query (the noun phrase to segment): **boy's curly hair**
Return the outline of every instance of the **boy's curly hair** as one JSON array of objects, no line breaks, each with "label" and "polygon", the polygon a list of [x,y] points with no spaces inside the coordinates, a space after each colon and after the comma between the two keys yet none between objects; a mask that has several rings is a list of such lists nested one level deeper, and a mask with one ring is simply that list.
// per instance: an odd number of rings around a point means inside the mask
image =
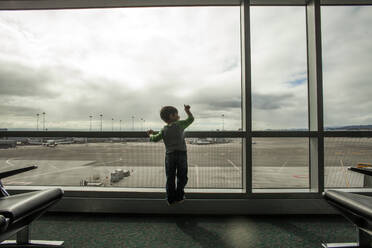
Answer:
[{"label": "boy's curly hair", "polygon": [[171,114],[175,114],[179,112],[178,111],[175,107],[171,106],[165,106],[161,108],[160,112],[160,116],[163,121],[167,123],[171,120],[169,119]]}]

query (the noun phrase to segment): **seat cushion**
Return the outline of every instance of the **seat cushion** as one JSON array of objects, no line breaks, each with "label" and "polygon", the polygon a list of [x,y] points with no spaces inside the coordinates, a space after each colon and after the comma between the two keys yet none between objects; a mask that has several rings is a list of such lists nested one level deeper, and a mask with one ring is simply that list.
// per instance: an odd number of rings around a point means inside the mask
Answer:
[{"label": "seat cushion", "polygon": [[370,220],[372,220],[372,197],[357,194],[339,191],[334,190],[330,190],[328,191],[323,193],[324,198],[328,201],[330,201],[337,204],[346,209],[350,210],[350,211]]},{"label": "seat cushion", "polygon": [[50,189],[32,192],[8,196],[0,198],[0,214],[7,218],[9,218],[11,222],[13,222],[20,218],[26,216],[34,211],[42,208],[50,203],[63,197],[63,190],[58,188]]}]

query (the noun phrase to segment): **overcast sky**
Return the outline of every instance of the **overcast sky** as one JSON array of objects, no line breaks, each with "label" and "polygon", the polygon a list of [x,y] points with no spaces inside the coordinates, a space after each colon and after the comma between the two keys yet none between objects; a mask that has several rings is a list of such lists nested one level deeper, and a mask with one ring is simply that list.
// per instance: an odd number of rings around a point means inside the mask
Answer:
[{"label": "overcast sky", "polygon": [[372,36],[372,6],[366,6],[362,7],[326,7],[322,8],[323,13],[322,17],[323,29],[323,61],[324,69],[323,76],[325,103],[325,125],[330,126],[368,124],[372,124]]},{"label": "overcast sky", "polygon": [[[35,11],[0,11],[0,128],[27,128],[36,129],[36,114],[46,112],[46,125],[49,130],[56,130],[60,128],[89,130],[89,116],[93,115],[93,130],[99,130],[99,114],[104,115],[104,130],[111,130],[111,119],[114,118],[114,129],[119,131],[119,119],[123,121],[123,130],[132,130],[131,116],[135,116],[135,129],[148,128],[159,129],[163,124],[159,117],[159,109],[165,105],[175,105],[179,110],[181,117],[185,117],[182,107],[184,103],[190,104],[196,118],[191,130],[207,130],[222,129],[222,115],[224,115],[224,129],[235,130],[241,127],[240,9],[236,7],[202,8],[147,8]],[[252,11],[252,31],[253,127],[259,129],[307,128],[307,88],[305,11],[303,7],[280,7],[272,8],[254,7]],[[372,8],[335,7],[322,9],[323,13],[325,113],[326,125],[372,124],[370,112],[372,105],[368,92],[371,81],[372,44],[371,40]]]}]

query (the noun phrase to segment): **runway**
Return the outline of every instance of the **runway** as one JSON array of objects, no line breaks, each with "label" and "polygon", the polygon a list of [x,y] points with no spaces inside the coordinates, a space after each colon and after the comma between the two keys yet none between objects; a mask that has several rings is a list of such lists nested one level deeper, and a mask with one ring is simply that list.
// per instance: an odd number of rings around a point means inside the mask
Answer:
[{"label": "runway", "polygon": [[[0,170],[12,169],[34,164],[39,166],[38,169],[5,179],[4,184],[13,185],[80,186],[82,180],[93,182],[100,182],[102,186],[110,187],[147,188],[163,188],[165,184],[164,161],[164,147],[163,143],[135,142],[118,143],[61,144],[56,147],[34,146],[18,146],[12,149],[0,149]],[[309,188],[309,153],[308,142],[306,138],[255,138],[252,151],[253,165],[252,170],[253,188]],[[240,139],[233,139],[231,143],[200,145],[188,144],[189,178],[187,188],[201,188],[237,189],[242,188],[243,174],[245,170],[242,166],[242,144]],[[329,187],[363,187],[364,176],[348,171],[347,166],[354,165],[359,162],[372,162],[370,151],[372,143],[369,139],[349,140],[335,138],[326,141],[326,150],[325,184]],[[110,173],[116,169],[129,170],[131,175],[118,182],[110,183]]]}]

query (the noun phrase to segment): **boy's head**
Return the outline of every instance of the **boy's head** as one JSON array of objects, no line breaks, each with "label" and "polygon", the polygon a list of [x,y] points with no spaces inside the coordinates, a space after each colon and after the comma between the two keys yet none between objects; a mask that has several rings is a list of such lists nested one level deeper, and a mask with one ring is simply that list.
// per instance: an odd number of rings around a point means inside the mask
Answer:
[{"label": "boy's head", "polygon": [[180,118],[178,114],[178,110],[175,107],[171,106],[164,106],[160,111],[160,116],[163,121],[169,124],[170,123],[177,121]]}]

